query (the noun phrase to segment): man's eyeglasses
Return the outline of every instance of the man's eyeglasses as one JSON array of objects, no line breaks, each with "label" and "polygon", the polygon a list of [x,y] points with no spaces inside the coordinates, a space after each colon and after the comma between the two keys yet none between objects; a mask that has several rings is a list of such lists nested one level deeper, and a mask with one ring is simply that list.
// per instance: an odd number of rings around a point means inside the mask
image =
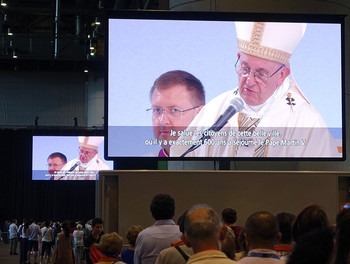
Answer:
[{"label": "man's eyeglasses", "polygon": [[86,156],[90,156],[94,154],[96,151],[97,150],[89,151],[84,151],[84,150],[79,148],[79,153]]},{"label": "man's eyeglasses", "polygon": [[238,58],[235,64],[235,68],[238,75],[242,77],[247,77],[253,74],[256,81],[262,84],[266,85],[267,81],[274,75],[284,67],[286,65],[283,65],[280,67],[273,73],[269,76],[267,74],[257,71],[252,71],[248,68],[239,63],[239,58]]},{"label": "man's eyeglasses", "polygon": [[48,168],[53,167],[53,168],[57,168],[65,164],[51,164],[49,163],[47,164]]},{"label": "man's eyeglasses", "polygon": [[175,119],[176,118],[181,118],[183,113],[197,108],[200,106],[196,106],[191,108],[183,110],[180,110],[176,108],[171,108],[166,110],[160,107],[146,109],[147,112],[151,112],[153,117],[154,118],[158,118],[159,120],[165,111],[167,113],[167,117]]}]

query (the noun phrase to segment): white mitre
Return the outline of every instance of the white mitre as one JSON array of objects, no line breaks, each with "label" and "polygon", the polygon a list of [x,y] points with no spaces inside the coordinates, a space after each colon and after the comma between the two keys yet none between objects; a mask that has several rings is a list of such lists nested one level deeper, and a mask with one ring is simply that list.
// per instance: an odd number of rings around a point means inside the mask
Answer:
[{"label": "white mitre", "polygon": [[79,146],[82,147],[95,150],[98,150],[99,145],[103,142],[104,138],[103,136],[79,136],[78,138],[79,142]]},{"label": "white mitre", "polygon": [[238,45],[239,50],[243,53],[284,64],[287,64],[295,49],[303,37],[306,29],[306,23],[290,23],[268,22],[235,22]]}]

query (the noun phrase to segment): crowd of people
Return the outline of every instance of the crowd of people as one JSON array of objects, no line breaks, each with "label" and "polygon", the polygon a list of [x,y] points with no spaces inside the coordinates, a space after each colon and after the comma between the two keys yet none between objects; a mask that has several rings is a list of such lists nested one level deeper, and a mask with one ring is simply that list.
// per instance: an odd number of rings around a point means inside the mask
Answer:
[{"label": "crowd of people", "polygon": [[236,226],[237,214],[236,209],[230,208],[223,209],[220,215],[207,204],[196,204],[183,213],[176,223],[173,219],[175,214],[175,201],[169,194],[156,194],[149,205],[152,216],[155,220],[154,224],[144,229],[140,226],[131,226],[125,235],[126,241],[117,232],[103,233],[103,219],[95,218],[88,222],[75,222],[69,221],[53,223],[49,221],[38,223],[33,219],[29,221],[25,219],[18,227],[16,218],[9,226],[10,254],[17,254],[17,240],[21,241],[19,259],[21,264],[28,263],[33,259],[36,264],[40,256],[40,263],[68,264],[72,263],[125,264],[150,264],[217,263],[232,264],[236,263],[251,264],[259,263],[278,264],[301,264],[305,263],[330,264],[343,264],[350,263],[350,209],[341,209],[337,216],[336,224],[332,226],[325,211],[321,206],[314,204],[306,207],[297,215],[286,212],[281,212],[276,214],[266,211],[253,212],[247,219],[244,226]]},{"label": "crowd of people", "polygon": [[22,223],[18,223],[17,219],[13,219],[11,224],[8,227],[10,250],[10,255],[19,255],[19,264],[28,263],[83,263],[85,258],[84,247],[84,240],[88,236],[92,229],[90,224],[86,221],[73,221],[67,220],[61,223],[47,220],[42,222],[38,222],[34,219],[29,220],[25,218]]}]

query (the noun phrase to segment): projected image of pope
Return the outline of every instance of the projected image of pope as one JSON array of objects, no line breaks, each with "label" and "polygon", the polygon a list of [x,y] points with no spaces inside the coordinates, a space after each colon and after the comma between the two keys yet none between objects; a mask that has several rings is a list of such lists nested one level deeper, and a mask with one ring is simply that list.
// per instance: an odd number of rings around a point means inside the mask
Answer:
[{"label": "projected image of pope", "polygon": [[[178,131],[184,131],[199,112],[205,103],[205,94],[203,86],[199,79],[186,71],[176,70],[164,73],[157,78],[152,87],[150,93],[150,97],[152,105],[147,111],[152,113],[153,132],[155,137],[162,146],[161,150],[153,156],[157,155],[161,157],[169,156],[170,145],[169,140],[178,140]],[[174,134],[170,134],[172,130]]]},{"label": "projected image of pope", "polygon": [[[303,37],[306,29],[306,24],[302,23],[239,22],[235,23],[239,51],[234,66],[238,79],[238,87],[218,96],[205,105],[201,111],[189,126],[189,129],[196,129],[200,131],[206,131],[215,123],[219,116],[223,114],[230,104],[234,104],[241,100],[241,107],[236,114],[227,118],[227,124],[219,131],[211,137],[210,144],[203,145],[186,155],[190,157],[335,157],[337,150],[336,145],[322,117],[305,96],[295,81],[291,73],[290,59],[296,47]],[[189,147],[183,145],[171,147],[171,156],[181,156]],[[178,139],[197,141],[201,137],[188,137],[184,136]]]},{"label": "projected image of pope", "polygon": [[79,157],[74,159],[70,161],[63,167],[61,171],[65,175],[61,175],[61,180],[95,180],[97,175],[99,171],[104,170],[110,170],[109,166],[105,162],[98,154],[98,149],[100,145],[103,141],[105,137],[95,136],[79,136],[78,139],[79,144],[78,153]]}]

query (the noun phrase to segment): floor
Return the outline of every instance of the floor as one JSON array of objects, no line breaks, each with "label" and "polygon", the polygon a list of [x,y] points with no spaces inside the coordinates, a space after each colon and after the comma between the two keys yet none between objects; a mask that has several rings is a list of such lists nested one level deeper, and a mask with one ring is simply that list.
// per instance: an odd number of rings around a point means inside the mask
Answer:
[{"label": "floor", "polygon": [[[9,255],[9,244],[6,244],[2,242],[0,242],[0,263],[3,264],[19,264],[19,255]],[[19,251],[19,244],[18,246],[18,253]]]},{"label": "floor", "polygon": [[[10,255],[9,252],[9,244],[5,244],[4,242],[0,241],[0,264],[19,264],[19,255]],[[33,264],[34,262],[33,256],[31,256],[31,263]],[[40,263],[40,258],[38,255],[37,259],[37,263]],[[18,242],[17,252],[19,253],[19,244]],[[84,264],[87,262],[83,261],[82,264]],[[42,264],[46,264],[45,260]],[[52,262],[52,257],[51,260]],[[50,264],[52,263],[51,261]]]}]

